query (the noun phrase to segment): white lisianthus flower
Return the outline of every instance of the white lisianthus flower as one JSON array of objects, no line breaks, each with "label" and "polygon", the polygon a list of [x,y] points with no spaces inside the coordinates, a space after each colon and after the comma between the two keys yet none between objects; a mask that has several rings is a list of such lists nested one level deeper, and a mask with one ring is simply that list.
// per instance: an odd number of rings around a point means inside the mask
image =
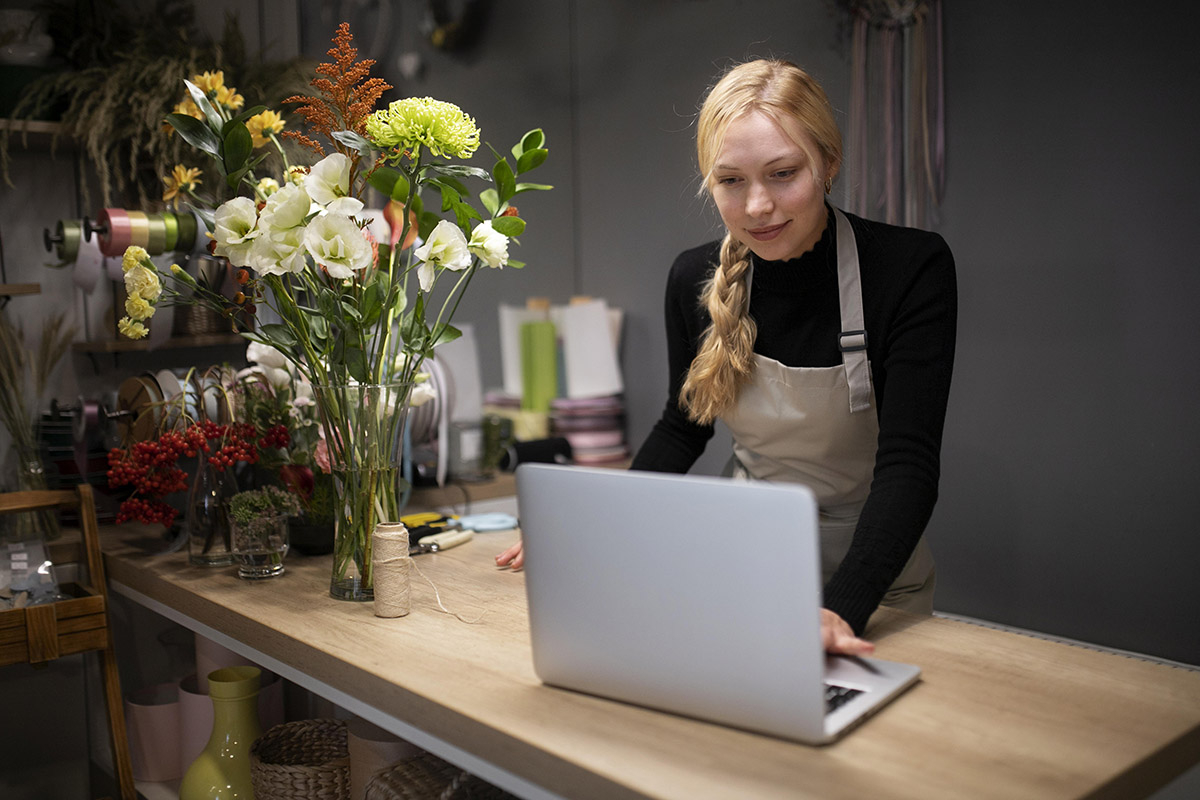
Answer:
[{"label": "white lisianthus flower", "polygon": [[305,268],[307,251],[304,244],[306,229],[300,225],[293,228],[272,231],[264,234],[255,239],[247,256],[245,265],[264,275],[273,274],[299,273]]},{"label": "white lisianthus flower", "polygon": [[351,160],[342,153],[332,153],[313,166],[304,180],[304,186],[309,196],[317,203],[326,206],[340,198],[346,198],[349,194]]},{"label": "white lisianthus flower", "polygon": [[305,247],[317,262],[325,267],[330,276],[336,279],[349,279],[357,272],[371,265],[373,260],[373,252],[371,246],[353,220],[346,216],[335,214],[325,214],[314,219],[307,227],[304,238]]},{"label": "white lisianthus flower", "polygon": [[257,342],[250,342],[247,347],[246,354],[246,360],[266,367],[287,368],[290,363],[282,352],[270,345]]},{"label": "white lisianthus flower", "polygon": [[254,201],[245,197],[238,197],[224,203],[215,211],[213,237],[216,242],[215,255],[228,258],[234,266],[248,266],[246,259],[254,240],[258,235],[257,224],[257,210]]},{"label": "white lisianthus flower", "polygon": [[435,227],[423,245],[414,251],[414,256],[423,262],[418,271],[418,277],[422,291],[428,292],[432,287],[437,266],[453,270],[461,270],[470,266],[471,258],[467,240],[461,229],[455,223],[443,219]]},{"label": "white lisianthus flower", "polygon": [[410,393],[409,402],[412,407],[418,407],[428,402],[436,397],[436,390],[427,382],[422,382],[414,386]]},{"label": "white lisianthus flower", "polygon": [[364,207],[364,203],[356,198],[348,197],[342,197],[334,200],[324,207],[327,213],[339,214],[351,217],[358,215]]},{"label": "white lisianthus flower", "polygon": [[260,232],[272,232],[294,228],[302,224],[309,213],[311,201],[304,188],[293,184],[288,184],[271,195],[268,199],[259,217],[258,228]]},{"label": "white lisianthus flower", "polygon": [[501,268],[508,262],[508,236],[495,230],[491,220],[486,220],[475,227],[468,243],[468,248],[471,253],[479,258],[491,268]]},{"label": "white lisianthus flower", "polygon": [[161,281],[156,273],[140,264],[136,264],[124,274],[124,282],[128,296],[139,297],[151,303],[158,299],[162,291]]}]

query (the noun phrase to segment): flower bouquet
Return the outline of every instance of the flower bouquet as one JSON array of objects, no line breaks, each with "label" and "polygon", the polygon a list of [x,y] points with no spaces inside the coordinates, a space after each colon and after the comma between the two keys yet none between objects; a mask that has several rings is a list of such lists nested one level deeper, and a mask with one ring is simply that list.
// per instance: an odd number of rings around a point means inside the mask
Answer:
[{"label": "flower bouquet", "polygon": [[231,520],[233,557],[238,566],[239,577],[254,579],[274,577],[284,573],[283,559],[289,549],[288,518],[300,514],[300,503],[295,494],[270,486],[238,493],[231,498],[229,515]]},{"label": "flower bouquet", "polygon": [[[541,129],[530,130],[506,155],[495,151],[490,171],[464,164],[480,146],[480,133],[472,118],[452,104],[429,98],[403,98],[378,111],[375,103],[390,86],[368,74],[373,61],[358,59],[347,24],[341,25],[313,83],[316,95],[288,98],[316,138],[284,128],[283,120],[262,107],[235,112],[221,102],[222,92],[185,81],[194,113],[170,113],[166,121],[189,143],[210,157],[223,191],[240,193],[211,210],[196,195],[199,178],[184,171],[169,186],[191,198],[214,238],[213,251],[237,268],[237,308],[177,267],[171,268],[172,287],[145,278],[155,269],[144,253],[134,253],[125,277],[130,299],[122,331],[140,337],[155,304],[163,301],[207,304],[233,318],[238,311],[259,317],[246,338],[277,349],[313,387],[337,490],[338,506],[331,594],[356,601],[372,599],[371,534],[377,521],[398,521],[406,487],[400,475],[405,415],[423,381],[422,365],[437,346],[461,335],[450,323],[461,298],[480,269],[524,266],[509,256],[509,244],[526,229],[512,201],[519,194],[551,187],[518,180],[543,163],[548,153]],[[371,235],[360,198],[370,185],[387,199],[387,237]],[[311,168],[292,163],[280,139],[292,139],[320,158]],[[265,158],[259,147],[272,147],[282,166],[279,178],[257,175]],[[489,182],[473,206],[465,181]]]}]

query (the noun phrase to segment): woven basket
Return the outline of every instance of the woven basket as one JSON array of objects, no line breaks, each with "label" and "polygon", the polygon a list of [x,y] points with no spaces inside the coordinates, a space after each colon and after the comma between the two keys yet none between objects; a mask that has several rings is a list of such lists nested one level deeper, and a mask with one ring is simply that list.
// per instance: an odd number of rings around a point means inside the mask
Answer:
[{"label": "woven basket", "polygon": [[514,796],[492,785],[429,753],[423,754],[397,763],[379,773],[369,782],[365,791],[365,800],[506,800]]},{"label": "woven basket", "polygon": [[349,758],[346,725],[342,720],[319,719],[285,723],[274,726],[256,740],[251,747],[251,776],[255,797],[259,800],[350,800]]}]

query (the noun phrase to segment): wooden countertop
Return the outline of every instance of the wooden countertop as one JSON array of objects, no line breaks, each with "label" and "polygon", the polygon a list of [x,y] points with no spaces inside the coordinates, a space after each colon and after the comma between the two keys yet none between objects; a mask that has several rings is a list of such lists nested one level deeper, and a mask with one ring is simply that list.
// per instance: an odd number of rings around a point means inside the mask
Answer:
[{"label": "wooden countertop", "polygon": [[224,636],[378,712],[376,719],[400,734],[415,729],[448,746],[440,754],[468,769],[491,764],[487,779],[525,795],[594,798],[1001,798],[1137,797],[1150,793],[1200,760],[1200,672],[949,620],[879,612],[868,632],[882,657],[921,665],[922,682],[836,745],[810,747],[543,686],[532,670],[523,575],[495,569],[491,556],[517,539],[516,531],[480,535],[464,546],[417,559],[421,570],[437,587],[443,604],[475,625],[439,611],[433,588],[418,574],[412,576],[412,614],[398,619],[376,618],[370,604],[353,604],[328,597],[330,558],[289,555],[284,577],[256,583],[237,579],[233,570],[190,567],[183,554],[153,554],[162,544],[151,529],[128,526],[103,530],[107,572],[115,590]]}]

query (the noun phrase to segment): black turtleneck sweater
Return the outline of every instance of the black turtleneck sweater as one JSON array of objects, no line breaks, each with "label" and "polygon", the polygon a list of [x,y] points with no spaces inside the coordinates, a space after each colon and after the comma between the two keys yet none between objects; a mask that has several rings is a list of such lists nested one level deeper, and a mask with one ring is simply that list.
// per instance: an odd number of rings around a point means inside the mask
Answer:
[{"label": "black turtleneck sweater", "polygon": [[[859,633],[905,564],[925,528],[937,498],[941,441],[954,355],[957,305],[954,259],[944,240],[937,234],[870,221],[848,214],[858,247],[868,350],[880,429],[872,483],[850,549],[824,591],[824,605],[839,614]],[[836,226],[831,212],[821,241],[798,259],[771,263],[754,257],[750,313],[758,327],[754,351],[790,367],[830,367],[842,364],[838,343],[840,324],[836,252]],[[674,262],[668,277],[665,308],[670,378],[669,395],[664,412],[633,461],[632,469],[683,473],[690,469],[713,434],[713,427],[694,424],[678,406],[678,393],[710,318],[700,301],[701,289],[719,261],[719,241],[683,252]]]}]

